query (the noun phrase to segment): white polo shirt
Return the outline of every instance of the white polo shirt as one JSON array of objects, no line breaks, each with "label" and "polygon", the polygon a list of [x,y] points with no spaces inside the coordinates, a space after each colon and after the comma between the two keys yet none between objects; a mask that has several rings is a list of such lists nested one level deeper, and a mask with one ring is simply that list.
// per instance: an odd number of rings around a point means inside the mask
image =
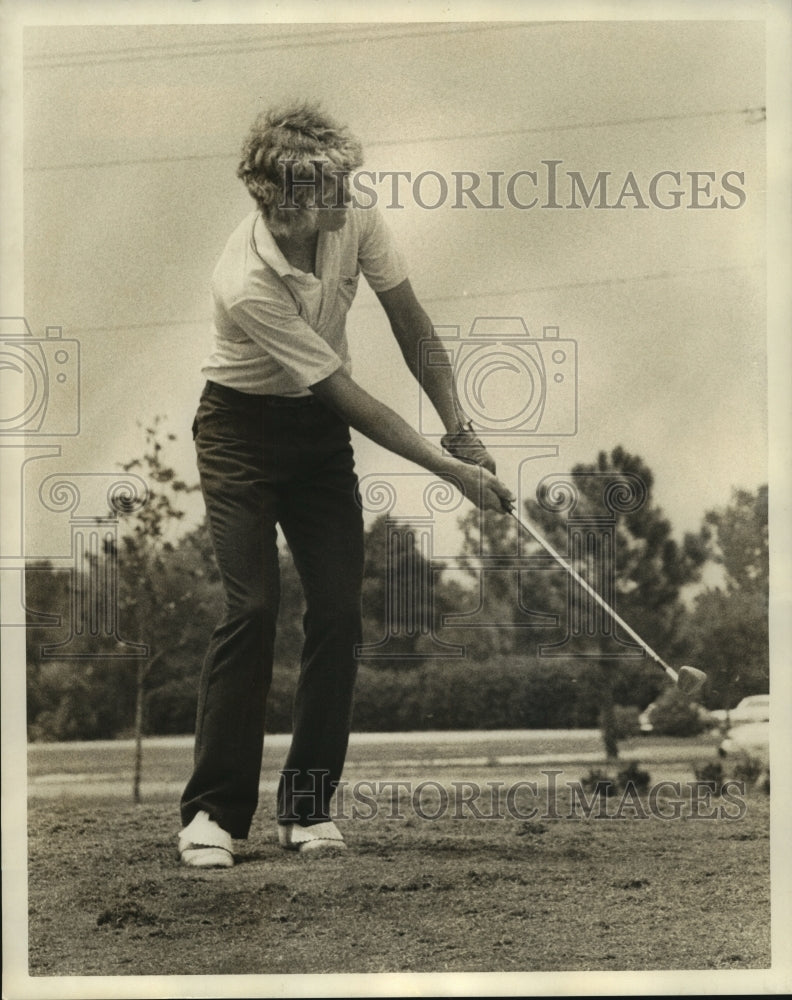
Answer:
[{"label": "white polo shirt", "polygon": [[345,225],[339,230],[319,233],[316,260],[317,276],[290,266],[258,212],[251,213],[232,234],[216,266],[212,280],[215,335],[214,350],[200,369],[207,379],[250,394],[307,395],[310,387],[343,366],[351,370],[345,323],[362,272],[373,291],[387,291],[407,278],[407,268],[378,210],[349,207]]}]

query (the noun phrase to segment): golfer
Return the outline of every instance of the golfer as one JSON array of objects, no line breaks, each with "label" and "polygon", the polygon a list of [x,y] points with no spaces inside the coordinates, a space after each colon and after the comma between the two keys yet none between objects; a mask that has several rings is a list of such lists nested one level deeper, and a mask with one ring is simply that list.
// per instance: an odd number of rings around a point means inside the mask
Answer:
[{"label": "golfer", "polygon": [[[257,804],[264,733],[265,702],[271,680],[279,588],[276,526],[281,526],[305,594],[304,646],[294,702],[292,742],[279,781],[277,799],[280,846],[302,852],[346,846],[330,815],[330,802],[341,776],[348,743],[356,668],[355,647],[361,640],[360,604],[363,563],[363,526],[349,428],[452,483],[482,510],[499,510],[513,495],[494,475],[495,464],[466,423],[455,392],[451,366],[420,366],[420,342],[436,338],[430,321],[413,294],[404,262],[379,212],[351,205],[348,175],[363,162],[360,142],[316,108],[300,104],[259,116],[245,141],[238,171],[257,207],[232,233],[213,274],[215,344],[201,371],[206,378],[193,428],[202,491],[224,594],[224,613],[211,638],[199,685],[194,769],[182,797],[179,851],[182,862],[196,868],[233,866],[233,839],[246,839]],[[442,452],[354,381],[344,323],[362,274],[380,299],[408,368],[421,384],[447,430]]]}]

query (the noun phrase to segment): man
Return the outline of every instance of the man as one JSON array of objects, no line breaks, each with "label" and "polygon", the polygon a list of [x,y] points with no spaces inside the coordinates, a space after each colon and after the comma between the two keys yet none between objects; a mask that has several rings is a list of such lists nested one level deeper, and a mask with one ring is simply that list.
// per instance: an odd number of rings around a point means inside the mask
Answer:
[{"label": "man", "polygon": [[[483,510],[502,510],[514,497],[495,477],[493,460],[463,421],[449,366],[420,367],[420,342],[435,337],[430,321],[414,296],[404,263],[378,211],[350,206],[347,177],[362,161],[360,142],[315,108],[301,105],[259,116],[247,138],[238,172],[258,206],[231,235],[213,275],[216,347],[201,369],[207,379],[193,427],[202,489],[225,598],[224,614],[210,641],[199,689],[194,769],[181,801],[180,857],[187,866],[230,867],[233,863],[232,839],[246,839],[256,806],[279,594],[276,526],[280,524],[306,593],[305,642],[295,698],[292,742],[277,789],[280,846],[304,852],[345,846],[340,831],[330,819],[330,801],[341,776],[348,742],[356,667],[354,648],[360,641],[360,597],[363,562],[363,527],[349,429],[353,428],[389,450],[450,481]],[[420,381],[447,430],[442,453],[352,379],[344,319],[355,295],[360,271],[379,297],[408,367]]]}]

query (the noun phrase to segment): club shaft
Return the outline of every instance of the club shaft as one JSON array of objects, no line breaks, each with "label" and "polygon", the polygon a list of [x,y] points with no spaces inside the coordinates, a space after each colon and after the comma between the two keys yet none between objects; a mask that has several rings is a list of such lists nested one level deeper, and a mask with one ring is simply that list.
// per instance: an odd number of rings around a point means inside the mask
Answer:
[{"label": "club shaft", "polygon": [[620,616],[574,568],[570,563],[566,560],[528,523],[520,519],[513,509],[508,511],[521,528],[529,534],[539,544],[564,568],[580,587],[582,587],[619,626],[644,649],[647,654],[676,682],[678,678],[677,672],[662,659]]}]

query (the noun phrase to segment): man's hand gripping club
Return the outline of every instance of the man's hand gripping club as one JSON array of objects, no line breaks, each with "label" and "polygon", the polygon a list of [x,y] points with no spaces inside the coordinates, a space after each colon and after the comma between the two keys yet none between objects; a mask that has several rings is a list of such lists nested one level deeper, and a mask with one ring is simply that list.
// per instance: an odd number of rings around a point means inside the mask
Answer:
[{"label": "man's hand gripping club", "polygon": [[[474,460],[474,456],[485,456],[494,470],[494,463],[479,441],[477,450],[473,448],[465,430],[462,442],[459,433],[450,436],[452,446],[461,457],[450,457],[429,443],[389,407],[370,395],[343,370],[339,369],[327,378],[310,387],[313,393],[357,430],[374,442],[436,474],[456,487],[472,502],[482,510],[504,511],[514,500],[512,492],[485,467]],[[453,456],[453,452],[446,444],[446,450]]]},{"label": "man's hand gripping club", "polygon": [[[514,500],[512,493],[495,478],[496,466],[494,460],[474,431],[470,421],[455,432],[444,435],[441,440],[441,445],[448,453],[461,462],[477,469],[478,488],[485,502],[481,504],[471,496],[463,486],[459,488],[479,507],[486,510],[511,511]],[[493,492],[497,500],[496,504],[491,504]]]}]

